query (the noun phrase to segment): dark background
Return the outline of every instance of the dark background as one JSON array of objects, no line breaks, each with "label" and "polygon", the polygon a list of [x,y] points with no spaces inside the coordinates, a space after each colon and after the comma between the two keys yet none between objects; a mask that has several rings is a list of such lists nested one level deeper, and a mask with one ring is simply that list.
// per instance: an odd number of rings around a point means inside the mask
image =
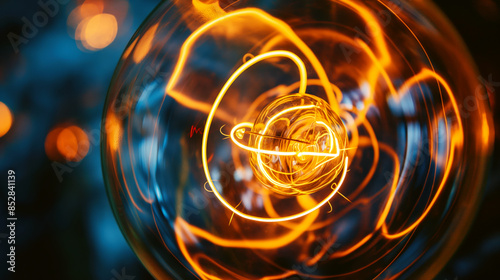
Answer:
[{"label": "dark background", "polygon": [[[126,280],[151,278],[126,243],[113,216],[106,196],[101,170],[98,136],[90,136],[89,153],[80,161],[62,166],[54,165],[54,160],[49,157],[45,144],[48,133],[57,127],[75,125],[92,135],[98,133],[106,93],[113,71],[128,41],[141,23],[160,1],[152,0],[93,0],[103,3],[103,12],[114,15],[118,22],[118,34],[110,45],[100,50],[89,49],[75,36],[77,23],[74,12],[84,1],[60,0],[59,11],[48,18],[47,23],[38,29],[35,35],[19,46],[19,52],[15,52],[8,38],[9,33],[22,34],[23,17],[30,19],[42,9],[36,1],[0,1],[0,101],[6,104],[14,114],[14,123],[9,132],[0,139],[0,177],[7,178],[6,170],[16,170],[16,217],[16,268],[15,279],[81,279]],[[491,172],[477,217],[466,238],[451,261],[436,279],[498,279],[496,270],[500,262],[500,164],[497,160],[500,142],[496,136]],[[500,2],[493,0],[439,0],[435,2],[451,20],[466,43],[478,67],[480,76],[491,83],[492,103],[495,120],[500,120],[499,111],[494,101],[500,94]],[[7,228],[0,226],[0,279],[12,279],[12,274],[6,271]],[[7,190],[0,191],[0,220],[5,221],[7,213],[3,208]]]}]

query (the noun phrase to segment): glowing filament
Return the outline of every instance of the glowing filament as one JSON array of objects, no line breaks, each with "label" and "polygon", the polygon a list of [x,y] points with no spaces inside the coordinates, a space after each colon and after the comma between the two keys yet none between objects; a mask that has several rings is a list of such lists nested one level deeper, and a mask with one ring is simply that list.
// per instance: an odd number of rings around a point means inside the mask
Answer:
[{"label": "glowing filament", "polygon": [[[256,119],[255,124],[244,122],[236,125],[231,131],[230,137],[234,144],[249,152],[251,166],[257,179],[267,188],[282,195],[300,195],[309,194],[331,185],[342,169],[344,151],[346,142],[345,131],[341,121],[325,101],[314,96],[306,94],[293,94],[277,99],[264,108]],[[248,144],[244,144],[245,139]]]},{"label": "glowing filament", "polygon": [[[347,171],[347,158],[344,152],[347,139],[342,121],[324,100],[305,93],[307,84],[307,75],[304,63],[298,56],[288,51],[280,50],[263,53],[252,58],[238,68],[230,77],[221,90],[214,102],[208,116],[203,135],[202,150],[202,162],[207,181],[212,191],[221,203],[235,214],[248,219],[263,222],[276,222],[294,219],[304,216],[324,205],[336,194],[344,179]],[[251,66],[263,60],[276,57],[283,57],[291,59],[298,68],[300,77],[299,84],[299,93],[279,98],[264,108],[254,124],[247,122],[239,123],[231,130],[230,137],[234,144],[250,153],[250,163],[255,175],[264,186],[282,195],[303,195],[315,192],[328,186],[332,187],[333,191],[317,205],[297,214],[278,218],[258,217],[241,212],[225,200],[215,187],[209,171],[207,157],[207,143],[211,124],[218,107],[229,88],[240,75]],[[251,143],[247,145],[241,142],[248,133]],[[342,178],[335,184],[335,180],[340,174]],[[269,146],[270,142],[276,144]]]}]

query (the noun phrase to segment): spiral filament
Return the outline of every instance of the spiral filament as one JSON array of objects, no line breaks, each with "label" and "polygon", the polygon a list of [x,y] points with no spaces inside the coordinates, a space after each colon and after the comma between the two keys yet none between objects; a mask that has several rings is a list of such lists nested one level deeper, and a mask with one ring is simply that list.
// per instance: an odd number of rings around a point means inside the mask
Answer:
[{"label": "spiral filament", "polygon": [[[327,103],[320,99],[310,95],[296,94],[280,98],[268,105],[259,115],[254,124],[248,123],[242,123],[235,126],[231,131],[231,138],[236,145],[250,152],[250,162],[256,176],[264,186],[280,194],[287,195],[303,195],[311,193],[330,185],[337,176],[342,172],[345,154],[346,135],[344,126]],[[248,145],[241,144],[246,135]]]},{"label": "spiral filament", "polygon": [[[235,214],[248,219],[263,222],[276,222],[290,220],[302,217],[326,204],[338,191],[344,181],[347,170],[347,158],[345,152],[345,147],[347,140],[344,126],[340,118],[330,107],[328,103],[317,97],[305,93],[307,85],[307,72],[304,62],[295,54],[289,51],[278,50],[263,53],[250,59],[241,65],[230,77],[223,86],[211,108],[205,126],[202,145],[202,159],[205,175],[212,191],[220,202]],[[258,62],[277,57],[288,58],[295,63],[299,71],[299,93],[279,98],[265,107],[257,117],[254,124],[243,122],[233,127],[230,137],[234,144],[250,152],[249,162],[257,178],[265,187],[281,195],[307,195],[329,186],[333,189],[322,201],[294,214],[280,217],[261,217],[241,212],[228,202],[219,192],[213,182],[208,165],[207,152],[208,136],[210,132],[210,127],[219,106],[230,87],[243,72]],[[247,145],[241,143],[245,134],[249,135]],[[334,182],[340,174],[342,174],[340,182]]]}]

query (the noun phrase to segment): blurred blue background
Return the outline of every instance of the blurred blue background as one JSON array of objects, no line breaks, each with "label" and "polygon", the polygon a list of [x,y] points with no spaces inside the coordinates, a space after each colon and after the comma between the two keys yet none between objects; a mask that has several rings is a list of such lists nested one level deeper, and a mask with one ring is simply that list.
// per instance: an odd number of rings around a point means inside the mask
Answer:
[{"label": "blurred blue background", "polygon": [[[107,89],[119,58],[136,29],[159,2],[154,0],[72,0],[10,1],[2,0],[0,6],[0,136],[0,180],[7,180],[7,170],[12,169],[16,171],[16,233],[16,274],[8,273],[6,268],[7,230],[0,222],[1,279],[85,279],[126,280],[151,278],[129,247],[120,231],[109,206],[102,177],[99,144],[100,121]],[[500,162],[494,160],[481,208],[468,236],[453,258],[437,279],[496,279],[496,267],[500,259],[500,174]],[[500,46],[500,2],[492,0],[470,0],[458,1],[436,0],[437,4],[451,20],[467,44],[479,68],[480,76],[488,82],[494,95],[492,101],[496,124],[500,118],[494,99],[500,92],[499,50]],[[8,191],[4,188],[0,193],[0,205],[3,209]],[[500,142],[496,141],[493,158],[497,158]],[[6,211],[1,209],[0,220],[6,221]],[[13,116],[12,125],[6,116],[7,109]]]}]

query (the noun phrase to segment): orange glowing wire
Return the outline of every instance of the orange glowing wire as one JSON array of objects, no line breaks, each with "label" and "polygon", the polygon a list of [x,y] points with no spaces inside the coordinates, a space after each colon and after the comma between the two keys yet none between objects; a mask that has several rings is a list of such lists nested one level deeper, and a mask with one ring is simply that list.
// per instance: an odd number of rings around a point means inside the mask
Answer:
[{"label": "orange glowing wire", "polygon": [[[247,69],[253,65],[263,60],[275,57],[286,57],[292,60],[298,66],[300,77],[299,93],[305,93],[307,84],[307,75],[305,67],[301,59],[293,53],[286,51],[279,50],[261,54],[250,59],[237,69],[231,76],[222,88],[219,94],[213,104],[207,119],[203,134],[202,147],[202,159],[203,167],[207,181],[212,191],[218,199],[223,205],[234,213],[244,218],[262,222],[278,222],[285,221],[302,217],[316,210],[328,202],[337,192],[344,180],[347,170],[347,157],[345,160],[345,164],[341,179],[336,188],[322,201],[314,207],[298,214],[277,218],[270,218],[258,217],[241,212],[227,202],[218,191],[213,183],[208,166],[207,157],[207,151],[208,137],[210,130],[211,124],[218,107],[229,88],[236,79]],[[244,126],[248,126],[247,122],[236,126],[236,129],[233,128],[230,134],[233,141],[242,148],[252,150],[253,148],[247,147],[237,142],[234,136],[236,131]],[[300,108],[289,108],[276,115],[271,118],[271,122],[282,114],[292,110],[302,109]],[[267,151],[267,153],[275,154],[279,155],[285,152],[279,152]],[[271,182],[280,183],[273,180],[268,174],[263,174],[273,181]],[[259,146],[256,150],[260,156],[261,147]],[[332,134],[329,139],[337,141]],[[338,142],[337,143],[337,153],[339,153]],[[332,156],[337,157],[338,155],[333,154]],[[329,148],[333,150],[333,145]],[[289,155],[286,151],[284,155]],[[267,128],[264,129],[264,135]],[[303,155],[309,155],[304,152]]]},{"label": "orange glowing wire", "polygon": [[[350,191],[349,197],[358,205],[368,204],[372,196],[355,199],[372,180],[379,166],[380,153],[385,152],[393,162],[393,178],[373,196],[386,195],[378,214],[374,227],[354,241],[352,246],[332,254],[330,258],[345,257],[377,238],[394,239],[404,237],[420,225],[437,201],[444,189],[452,168],[456,148],[463,140],[463,128],[451,87],[434,69],[423,68],[419,73],[408,79],[398,88],[394,85],[388,72],[392,59],[381,27],[373,13],[356,1],[340,0],[345,6],[359,14],[367,24],[372,38],[372,46],[360,39],[349,40],[350,44],[358,46],[366,56],[369,68],[363,69],[366,79],[358,81],[363,87],[364,98],[360,109],[339,105],[343,98],[341,89],[329,81],[329,76],[313,52],[287,24],[257,9],[244,9],[227,13],[218,7],[217,1],[207,4],[195,0],[193,4],[202,18],[211,20],[195,30],[182,45],[177,63],[165,88],[164,99],[168,95],[184,106],[208,114],[203,133],[201,156],[203,170],[207,180],[204,189],[213,194],[222,205],[231,212],[231,223],[233,215],[256,222],[275,223],[291,230],[281,236],[253,240],[224,238],[191,224],[179,217],[175,220],[174,227],[179,248],[188,262],[203,279],[223,279],[204,269],[200,262],[204,259],[223,269],[223,267],[207,256],[190,254],[188,244],[196,242],[197,237],[222,247],[268,250],[278,249],[293,242],[305,233],[310,234],[306,243],[310,244],[314,231],[332,222],[335,218],[314,222],[320,216],[318,209],[330,201],[339,190],[345,180],[349,164],[349,158],[355,158],[358,146],[374,150],[370,168],[360,184]],[[457,130],[452,133],[444,175],[430,202],[416,220],[404,229],[389,234],[391,210],[397,200],[398,185],[400,181],[401,163],[394,149],[386,144],[379,142],[367,115],[369,110],[378,100],[375,92],[380,81],[385,82],[386,90],[396,102],[415,85],[430,78],[437,82],[442,99],[441,87],[448,96],[453,110],[457,117]],[[228,134],[220,133],[230,138],[235,145],[257,158],[256,164],[264,177],[274,185],[291,188],[290,184],[282,182],[273,175],[288,176],[294,172],[274,169],[266,165],[266,157],[276,156],[286,158],[322,158],[314,168],[319,168],[327,162],[342,156],[341,163],[332,170],[341,179],[336,183],[331,183],[332,191],[318,203],[310,194],[297,196],[297,201],[304,210],[296,214],[280,216],[267,192],[260,193],[265,212],[269,217],[251,215],[239,210],[225,199],[215,185],[208,165],[213,154],[208,157],[208,140],[213,120],[217,117],[229,123],[237,123]],[[246,53],[242,58],[243,63],[228,79],[212,103],[197,100],[175,89],[196,41],[217,24],[225,24],[235,17],[245,17],[262,21],[277,31],[256,54]],[[344,140],[325,122],[315,120],[314,125],[322,127],[324,131],[318,136],[325,138],[326,151],[309,150],[308,141],[266,134],[274,121],[290,122],[283,114],[304,109],[313,109],[317,105],[304,105],[289,107],[267,118],[265,125],[261,128],[248,121],[257,108],[268,99],[283,97],[296,91],[306,96],[306,88],[311,85],[323,87],[329,103],[342,118],[349,133],[349,143],[355,148],[346,148]],[[249,68],[257,63],[272,58],[287,58],[297,66],[300,80],[290,85],[281,85],[260,95],[250,106],[242,122],[238,123],[231,114],[218,108],[232,84]],[[301,52],[300,56],[288,50],[270,50],[284,39],[288,40]],[[266,137],[278,139],[289,146],[284,149],[275,149],[264,146]],[[334,238],[315,255],[307,260],[308,266],[317,263],[336,239]],[[133,59],[139,63],[149,51],[150,42],[143,48],[135,47],[139,50]],[[236,148],[231,151],[237,170],[245,170]],[[279,275],[265,277],[261,279],[275,279],[301,273],[291,270]],[[121,138],[120,133],[116,132],[109,138],[111,149],[116,148],[114,142]],[[485,120],[481,131],[486,139],[492,136]],[[151,41],[157,26],[151,28],[142,40]],[[312,68],[316,73],[318,79],[308,79],[306,69]],[[253,144],[243,142],[245,134],[256,140]],[[403,22],[421,46],[428,58],[427,53],[410,28]],[[443,116],[448,137],[448,120]],[[151,202],[138,189],[144,201]],[[130,197],[130,190],[125,182],[125,187]],[[299,223],[293,219],[304,218]],[[132,203],[139,209],[136,203],[132,198]],[[227,227],[236,226],[234,222]],[[305,64],[301,57],[307,59]]]},{"label": "orange glowing wire", "polygon": [[173,92],[175,92],[174,87],[181,75],[192,47],[199,37],[215,25],[236,17],[242,17],[246,16],[255,17],[259,20],[268,24],[273,27],[284,36],[293,42],[307,58],[312,65],[318,75],[327,96],[329,102],[334,109],[338,109],[338,105],[336,100],[334,91],[329,81],[328,76],[321,64],[310,48],[304,43],[286,23],[271,16],[261,10],[253,8],[247,8],[228,13],[213,20],[208,22],[197,29],[190,35],[182,45],[178,60],[173,73],[170,78],[165,90],[166,94],[170,95],[180,103],[191,108],[197,108],[186,101],[186,96],[179,93],[172,95]]}]

